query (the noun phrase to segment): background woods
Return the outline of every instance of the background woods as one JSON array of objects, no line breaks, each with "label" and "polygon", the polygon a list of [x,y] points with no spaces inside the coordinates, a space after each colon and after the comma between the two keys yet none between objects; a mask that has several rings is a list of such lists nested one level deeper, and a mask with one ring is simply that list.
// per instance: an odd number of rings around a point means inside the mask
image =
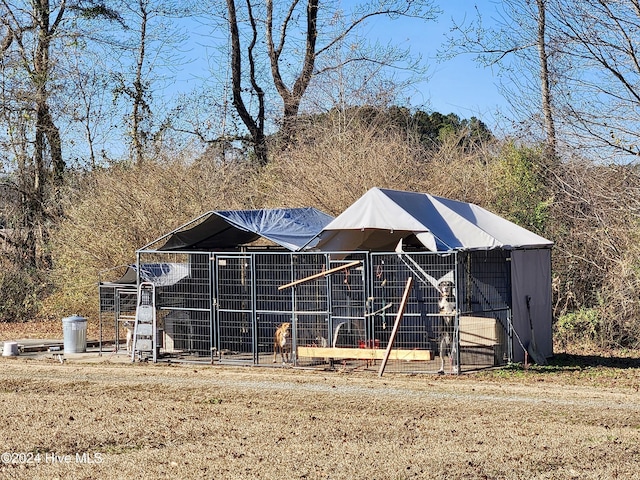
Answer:
[{"label": "background woods", "polygon": [[[589,342],[608,347],[637,347],[640,342],[639,220],[640,176],[637,165],[638,95],[637,44],[640,15],[636,2],[505,1],[499,23],[488,25],[481,16],[455,25],[441,56],[472,55],[484,64],[498,66],[510,109],[502,113],[513,125],[505,132],[492,131],[479,117],[464,118],[405,101],[416,79],[424,79],[428,63],[400,44],[380,44],[368,36],[371,23],[409,17],[427,29],[439,22],[437,1],[393,1],[344,5],[336,2],[246,3],[209,1],[206,6],[158,1],[0,1],[0,159],[2,166],[0,185],[0,321],[21,321],[60,317],[73,312],[95,313],[98,275],[104,269],[133,262],[135,249],[207,210],[311,205],[335,216],[372,186],[420,191],[476,203],[554,241],[553,263],[556,340],[560,343]],[[183,81],[193,56],[210,70]],[[202,48],[192,52],[186,45],[195,34]]]}]

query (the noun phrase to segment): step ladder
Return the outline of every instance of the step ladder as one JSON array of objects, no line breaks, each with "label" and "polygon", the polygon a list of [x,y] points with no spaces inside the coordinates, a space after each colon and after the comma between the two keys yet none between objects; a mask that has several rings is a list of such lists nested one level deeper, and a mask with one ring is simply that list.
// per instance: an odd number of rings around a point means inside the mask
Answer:
[{"label": "step ladder", "polygon": [[155,296],[155,287],[153,283],[149,282],[141,282],[138,288],[138,296],[133,335],[133,343],[131,357],[131,361],[135,362],[136,355],[140,360],[147,359],[152,356],[154,364],[157,360],[157,334]]}]

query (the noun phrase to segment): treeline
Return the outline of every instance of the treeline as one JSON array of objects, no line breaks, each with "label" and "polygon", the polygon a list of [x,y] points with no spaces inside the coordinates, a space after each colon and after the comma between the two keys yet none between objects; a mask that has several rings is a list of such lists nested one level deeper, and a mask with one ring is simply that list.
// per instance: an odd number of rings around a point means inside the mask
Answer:
[{"label": "treeline", "polygon": [[[436,1],[353,2],[339,10],[330,2],[225,2],[200,8],[197,3],[164,1],[21,1],[0,3],[0,161],[3,167],[0,176],[0,321],[18,321],[96,311],[98,271],[132,262],[135,249],[201,213],[213,209],[313,206],[336,215],[372,186],[427,192],[479,204],[554,241],[553,267],[556,337],[559,342],[589,341],[604,346],[637,347],[640,340],[638,265],[640,186],[638,169],[639,27],[637,2],[585,0],[505,1],[500,3],[502,23],[485,28],[482,18],[454,26],[444,56],[474,52],[483,63],[500,67],[512,111],[512,137],[497,138],[481,120],[395,106],[405,104],[411,75],[424,79],[425,67],[403,48],[368,40],[369,21],[385,22],[403,18],[429,25],[437,16]],[[192,91],[166,93],[188,65],[211,65]],[[180,58],[192,26],[213,33],[198,37],[207,52],[195,59]]]},{"label": "treeline", "polygon": [[101,271],[135,262],[134,250],[208,210],[223,209],[313,206],[336,216],[372,186],[425,192],[479,204],[555,242],[553,253],[553,285],[556,338],[559,342],[585,341],[608,347],[635,347],[640,342],[637,209],[640,205],[640,173],[635,166],[597,165],[582,161],[552,162],[544,156],[544,146],[527,146],[496,139],[486,130],[472,143],[474,121],[462,121],[454,116],[439,126],[438,140],[433,142],[422,125],[413,121],[424,113],[401,116],[389,115],[404,111],[393,109],[374,115],[370,108],[328,114],[317,118],[314,125],[308,118],[288,149],[278,151],[263,168],[251,160],[251,155],[227,161],[224,152],[211,148],[205,155],[191,156],[187,150],[180,157],[159,155],[141,167],[127,163],[85,173],[69,173],[64,191],[64,218],[50,231],[52,268],[32,275],[6,263],[0,276],[1,315],[4,322],[38,318],[59,318],[72,312],[97,316],[97,282]]}]

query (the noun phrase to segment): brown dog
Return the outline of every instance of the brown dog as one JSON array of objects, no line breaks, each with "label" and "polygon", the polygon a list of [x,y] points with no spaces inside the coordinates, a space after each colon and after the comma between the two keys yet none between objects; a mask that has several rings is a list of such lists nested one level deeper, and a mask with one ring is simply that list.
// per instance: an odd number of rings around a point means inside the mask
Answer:
[{"label": "brown dog", "polygon": [[274,356],[273,363],[276,363],[278,351],[280,353],[283,364],[290,361],[291,345],[291,323],[285,322],[280,325],[276,331],[274,337]]}]

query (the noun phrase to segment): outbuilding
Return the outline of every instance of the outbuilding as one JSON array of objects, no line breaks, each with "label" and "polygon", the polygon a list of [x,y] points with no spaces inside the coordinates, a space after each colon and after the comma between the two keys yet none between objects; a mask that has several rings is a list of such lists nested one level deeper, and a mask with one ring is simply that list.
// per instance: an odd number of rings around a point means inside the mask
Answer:
[{"label": "outbuilding", "polygon": [[[542,361],[553,354],[551,334],[551,242],[478,206],[421,193],[372,188],[335,219],[315,209],[275,209],[208,212],[138,250],[135,271],[145,274],[137,278],[154,284],[159,331],[159,358],[220,363],[283,364],[273,337],[280,325],[290,324],[289,344],[285,348],[292,366],[324,368],[330,367],[375,369],[388,360],[387,370],[414,373],[457,372],[521,361],[531,355]],[[450,310],[441,310],[446,295]],[[173,279],[167,272],[178,272]]]},{"label": "outbuilding", "polygon": [[[470,299],[461,311],[470,314],[507,308],[511,311],[508,323],[513,329],[512,361],[524,361],[524,351],[537,350],[532,354],[547,358],[553,355],[552,329],[551,253],[552,242],[474,204],[452,200],[427,194],[376,188],[372,188],[324,228],[314,243],[317,249],[328,251],[352,251],[363,250],[375,252],[394,251],[401,255],[422,250],[446,254],[455,252],[460,255],[466,268],[477,271],[468,278],[476,289],[475,293],[467,292]],[[503,290],[503,296],[495,290]]]}]

